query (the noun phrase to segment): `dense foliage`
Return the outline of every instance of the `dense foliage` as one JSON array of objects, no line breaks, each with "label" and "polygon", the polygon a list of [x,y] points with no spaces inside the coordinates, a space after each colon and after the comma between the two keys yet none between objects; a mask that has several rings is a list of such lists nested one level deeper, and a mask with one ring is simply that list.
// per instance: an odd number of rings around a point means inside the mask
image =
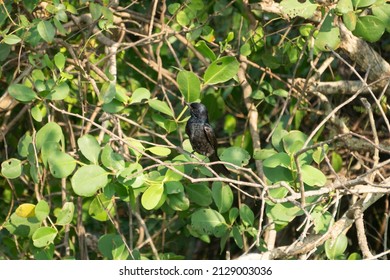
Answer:
[{"label": "dense foliage", "polygon": [[[0,149],[0,259],[225,259],[249,256],[258,259],[339,259],[384,258],[389,253],[390,131],[388,102],[390,67],[386,61],[390,45],[390,4],[382,0],[299,1],[187,0],[113,1],[108,0],[0,1],[0,118],[1,122]],[[230,178],[213,173],[207,158],[193,152],[184,129],[189,114],[184,102],[202,102],[208,108],[210,121],[218,137],[220,158],[231,171]]]}]

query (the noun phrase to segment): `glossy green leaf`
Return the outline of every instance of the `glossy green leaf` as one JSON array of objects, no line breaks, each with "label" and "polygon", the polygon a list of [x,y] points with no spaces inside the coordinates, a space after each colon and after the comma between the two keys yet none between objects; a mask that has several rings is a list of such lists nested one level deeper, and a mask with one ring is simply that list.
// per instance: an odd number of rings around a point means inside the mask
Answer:
[{"label": "glossy green leaf", "polygon": [[158,111],[167,115],[171,117],[175,116],[174,115],[173,113],[166,102],[164,101],[159,100],[155,99],[150,99],[149,102],[150,107],[157,111]]},{"label": "glossy green leaf", "polygon": [[70,89],[67,83],[65,82],[61,82],[61,83],[53,87],[50,92],[46,97],[47,99],[54,100],[62,100],[66,98],[69,95]]},{"label": "glossy green leaf", "polygon": [[184,176],[179,173],[180,171],[182,174],[185,173],[185,169],[183,165],[179,165],[177,166],[173,166],[174,170],[170,169],[168,169],[165,175],[164,180],[165,181],[180,181],[183,177]]},{"label": "glossy green leaf", "polygon": [[55,35],[55,29],[53,25],[48,21],[43,21],[43,20],[38,23],[37,28],[38,32],[42,39],[44,39],[46,42],[51,43],[53,42]]},{"label": "glossy green leaf", "polygon": [[239,209],[235,207],[234,207],[229,210],[229,216],[228,214],[229,219],[229,223],[232,225],[235,221],[239,215]]},{"label": "glossy green leaf", "polygon": [[142,88],[138,88],[132,93],[131,98],[130,104],[139,103],[144,99],[149,100],[149,99],[151,95],[150,91],[148,89],[144,88],[140,87]]},{"label": "glossy green leaf", "polygon": [[11,51],[11,46],[3,43],[0,43],[0,62],[5,61],[8,57]]},{"label": "glossy green leaf", "polygon": [[203,234],[209,235],[213,234],[214,231],[217,226],[221,224],[225,223],[225,221],[222,215],[216,211],[212,209],[207,208],[205,209],[200,209],[194,212],[191,216],[191,225],[198,233]]},{"label": "glossy green leaf", "polygon": [[100,91],[100,94],[99,99],[105,104],[112,102],[116,95],[116,83],[112,81],[111,81],[104,83]]},{"label": "glossy green leaf", "polygon": [[228,211],[229,211],[232,206],[233,202],[233,193],[229,185],[223,184],[220,182],[214,182],[212,186],[212,195],[214,202],[216,205],[220,213],[222,214]]},{"label": "glossy green leaf", "polygon": [[108,179],[107,173],[104,169],[99,166],[95,165],[87,165],[79,168],[75,173],[71,179],[71,184],[74,191],[77,195],[81,196],[85,196],[87,197],[92,196],[101,188],[107,185]]},{"label": "glossy green leaf", "polygon": [[334,240],[330,239],[326,240],[325,245],[325,250],[326,256],[331,260],[341,259],[348,245],[348,241],[347,237],[343,234],[341,234]]},{"label": "glossy green leaf", "polygon": [[319,164],[324,160],[325,156],[328,151],[328,145],[324,145],[323,147],[319,147],[314,151],[312,156],[314,161],[318,164]]},{"label": "glossy green leaf", "polygon": [[1,163],[1,172],[3,176],[9,179],[14,179],[19,177],[22,173],[22,163],[20,160],[13,158],[12,158]]},{"label": "glossy green leaf", "polygon": [[61,209],[57,215],[57,219],[56,224],[57,225],[63,226],[71,223],[73,218],[74,212],[75,207],[73,202],[65,202]]},{"label": "glossy green leaf", "polygon": [[255,150],[253,156],[254,159],[257,160],[264,160],[278,153],[273,149],[269,149],[265,148],[266,149]]},{"label": "glossy green leaf", "polygon": [[183,184],[179,181],[165,181],[164,183],[165,191],[168,195],[171,194],[175,194],[182,193],[184,192],[184,188]]},{"label": "glossy green leaf", "polygon": [[183,70],[178,73],[177,77],[177,81],[179,88],[179,89],[185,100],[185,101],[189,102],[193,102],[199,99],[201,87],[199,79],[193,72]]},{"label": "glossy green leaf", "polygon": [[212,202],[212,193],[208,185],[204,184],[191,184],[185,188],[187,194],[190,201],[204,207],[209,206]]},{"label": "glossy green leaf", "polygon": [[55,151],[50,154],[48,158],[48,161],[51,174],[56,178],[65,178],[71,174],[74,170],[76,167],[76,161],[73,157],[66,153],[61,151]]},{"label": "glossy green leaf", "polygon": [[299,207],[295,206],[291,203],[281,203],[283,204],[267,205],[266,208],[266,214],[272,219],[276,226],[276,230],[278,231],[282,229],[283,228],[296,217],[303,214],[303,212]]},{"label": "glossy green leaf", "polygon": [[48,216],[50,212],[50,208],[48,204],[45,200],[41,200],[36,204],[35,209],[35,214],[36,218],[40,221],[43,221]]},{"label": "glossy green leaf", "polygon": [[97,164],[99,159],[101,148],[96,138],[91,135],[87,134],[78,139],[77,141],[80,151],[83,155],[86,158],[91,162],[95,164]]},{"label": "glossy green leaf", "polygon": [[263,165],[266,167],[272,168],[276,167],[281,166],[288,168],[292,167],[291,166],[291,157],[287,154],[282,152],[280,153],[279,153],[272,155],[263,162]]},{"label": "glossy green leaf", "polygon": [[216,60],[208,66],[204,74],[204,82],[209,85],[212,85],[225,82],[235,77],[239,69],[239,63],[235,57],[230,56],[226,56]]},{"label": "glossy green leaf", "polygon": [[57,235],[57,230],[51,227],[42,227],[38,229],[37,229],[32,236],[32,238],[34,246],[40,248],[45,247],[52,243],[54,243],[53,242]]},{"label": "glossy green leaf", "polygon": [[13,84],[8,87],[8,91],[11,96],[17,100],[23,102],[28,102],[32,101],[37,98],[37,94],[30,88],[24,85],[20,84]]},{"label": "glossy green leaf", "polygon": [[93,20],[95,21],[99,19],[101,17],[102,13],[102,6],[99,4],[92,2],[89,5],[89,9]]}]

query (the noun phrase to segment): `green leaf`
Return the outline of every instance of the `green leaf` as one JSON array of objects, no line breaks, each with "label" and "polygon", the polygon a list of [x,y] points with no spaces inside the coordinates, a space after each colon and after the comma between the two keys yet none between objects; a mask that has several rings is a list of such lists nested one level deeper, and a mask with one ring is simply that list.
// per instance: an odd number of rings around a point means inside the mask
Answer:
[{"label": "green leaf", "polygon": [[178,72],[177,78],[177,82],[181,93],[187,102],[193,102],[199,99],[201,87],[200,82],[198,78],[193,72],[189,71],[183,71],[185,70]]},{"label": "green leaf", "polygon": [[34,246],[40,248],[45,247],[52,243],[54,243],[53,242],[57,235],[57,230],[53,228],[49,227],[42,227],[38,229],[37,229],[32,236],[32,238]]},{"label": "green leaf", "polygon": [[3,176],[9,179],[14,179],[19,177],[22,173],[22,163],[20,160],[13,158],[12,158],[1,163],[1,172]]},{"label": "green leaf", "polygon": [[142,88],[138,88],[132,93],[131,98],[130,104],[139,103],[144,99],[149,100],[149,99],[151,95],[150,91],[148,89],[144,88],[140,87]]},{"label": "green leaf", "polygon": [[235,132],[237,124],[237,121],[235,117],[229,114],[225,116],[224,129],[229,135],[231,135]]},{"label": "green leaf", "polygon": [[28,237],[32,236],[35,231],[41,226],[41,221],[38,220],[35,216],[33,217],[21,217],[19,216],[15,213],[13,213],[10,218],[4,225],[5,228],[12,234],[18,236]]},{"label": "green leaf", "polygon": [[112,81],[110,81],[105,83],[104,83],[101,89],[99,99],[105,104],[112,102],[116,95],[116,83]]},{"label": "green leaf", "polygon": [[237,226],[233,226],[232,232],[233,234],[233,238],[237,246],[241,249],[242,249],[244,244],[243,243],[243,238],[238,227]]},{"label": "green leaf", "polygon": [[265,148],[266,149],[255,150],[253,156],[254,159],[257,160],[264,160],[278,153],[273,149],[269,149]]},{"label": "green leaf", "polygon": [[341,156],[337,153],[336,152],[332,152],[331,163],[332,166],[335,171],[338,172],[342,169],[343,161]]},{"label": "green leaf", "polygon": [[276,167],[281,166],[288,168],[292,167],[291,166],[291,159],[289,155],[283,152],[282,152],[280,153],[279,153],[272,155],[263,162],[263,166],[267,167],[272,168]]},{"label": "green leaf", "polygon": [[88,134],[83,136],[77,140],[78,145],[81,152],[89,161],[95,164],[99,163],[98,162],[99,157],[101,148],[96,138],[91,135]]},{"label": "green leaf", "polygon": [[326,154],[328,150],[328,145],[324,145],[324,146],[319,147],[314,151],[312,156],[314,161],[318,164],[320,164],[323,160],[324,159]]},{"label": "green leaf", "polygon": [[329,227],[333,222],[334,220],[332,215],[328,211],[324,211],[322,207],[320,206],[316,206],[316,207],[311,214],[313,220],[314,226],[314,230],[316,234],[323,234],[327,232]]},{"label": "green leaf", "polygon": [[239,213],[241,221],[242,221],[245,226],[253,226],[254,224],[254,214],[252,210],[246,204],[242,204],[239,209]]},{"label": "green leaf", "polygon": [[35,121],[40,122],[42,121],[43,117],[42,110],[41,112],[40,107],[41,106],[37,105],[31,108],[31,115]]},{"label": "green leaf", "polygon": [[306,19],[312,17],[318,6],[314,1],[310,0],[302,2],[297,0],[284,0],[280,2],[280,6],[283,13],[288,15],[290,18],[294,18],[298,16]]},{"label": "green leaf", "polygon": [[204,40],[200,40],[195,44],[195,48],[207,58],[211,60],[209,61],[215,61],[217,57],[216,56],[214,52],[209,48],[207,44]]},{"label": "green leaf", "polygon": [[0,43],[0,62],[3,61],[5,61],[8,57],[11,51],[11,47],[10,46],[6,44]]},{"label": "green leaf", "polygon": [[153,184],[148,188],[146,190],[143,194],[141,198],[141,203],[143,207],[147,210],[150,210],[158,208],[166,198],[166,196],[164,193],[164,187],[162,183],[157,183],[159,184]]},{"label": "green leaf", "polygon": [[200,209],[194,212],[191,216],[191,224],[194,230],[195,230],[200,234],[204,234],[209,235],[213,234],[215,228],[219,225],[225,223],[225,221],[222,215],[216,211],[212,209],[206,208],[208,209]]},{"label": "green leaf", "polygon": [[21,40],[21,38],[13,34],[8,34],[3,37],[3,42],[8,45],[13,45],[18,44]]},{"label": "green leaf", "polygon": [[61,71],[64,69],[66,59],[64,55],[60,52],[58,52],[54,57],[54,62],[57,68]]},{"label": "green leaf", "polygon": [[92,2],[89,5],[89,9],[93,20],[96,21],[101,17],[102,13],[102,6],[96,3]]},{"label": "green leaf", "polygon": [[18,146],[18,154],[22,157],[27,157],[29,153],[29,145],[32,144],[32,138],[29,131],[28,131],[19,139]]},{"label": "green leaf", "polygon": [[89,208],[88,212],[91,217],[96,220],[101,221],[105,221],[109,220],[109,216],[114,217],[115,215],[115,209],[113,201],[111,198],[107,198],[102,192],[101,194],[99,194],[94,198],[89,206]]},{"label": "green leaf", "polygon": [[223,184],[220,182],[214,182],[212,186],[212,195],[214,202],[216,205],[220,213],[222,214],[228,211],[229,211],[232,206],[233,202],[233,193],[229,185]]},{"label": "green leaf", "polygon": [[352,0],[339,0],[336,7],[336,12],[343,14],[349,13],[349,12],[353,11],[353,5]]},{"label": "green leaf", "polygon": [[125,162],[123,156],[115,152],[114,152],[109,143],[103,148],[101,155],[101,160],[104,166],[112,170],[119,171],[124,169],[125,167]]},{"label": "green leaf", "polygon": [[23,102],[28,102],[32,101],[37,98],[37,94],[30,88],[24,85],[20,84],[13,84],[9,86],[8,89],[9,94],[17,100]]},{"label": "green leaf", "polygon": [[50,92],[46,97],[47,99],[54,100],[62,100],[66,98],[69,95],[70,89],[67,83],[66,82],[62,82],[55,86],[54,86]]},{"label": "green leaf", "polygon": [[60,211],[57,215],[57,219],[56,224],[57,225],[63,226],[71,223],[73,218],[74,212],[75,207],[73,202],[65,202]]},{"label": "green leaf", "polygon": [[382,4],[384,5],[376,6],[376,5],[372,7],[372,11],[373,15],[380,19],[383,23],[386,28],[387,32],[390,32],[390,4]]},{"label": "green leaf", "polygon": [[220,159],[223,161],[229,162],[238,166],[244,166],[248,164],[250,159],[250,155],[249,154],[245,149],[237,147],[230,147],[226,149],[225,149],[220,156]]},{"label": "green leaf", "polygon": [[36,145],[38,150],[41,150],[43,146],[48,146],[54,143],[55,144],[59,143],[64,137],[61,127],[56,123],[54,122],[50,122],[45,125],[37,132],[36,137]]},{"label": "green leaf", "polygon": [[340,234],[335,240],[327,239],[325,243],[325,252],[329,260],[334,260],[342,258],[343,255],[348,245],[348,241],[347,237],[343,234]]},{"label": "green leaf", "polygon": [[171,194],[173,194],[184,193],[184,188],[183,184],[179,181],[165,181],[164,183],[165,191],[168,195]]},{"label": "green leaf", "polygon": [[207,185],[203,184],[191,184],[185,188],[190,201],[195,203],[199,205],[200,206],[205,206],[203,207],[209,206],[212,202],[212,193],[210,189]]},{"label": "green leaf", "polygon": [[148,101],[150,102],[149,103],[150,107],[157,111],[158,111],[167,115],[171,117],[175,116],[174,115],[173,113],[166,102],[165,101],[161,101],[156,99],[152,99]]},{"label": "green leaf", "polygon": [[371,15],[366,15],[368,16],[362,16],[358,17],[356,24],[356,27],[353,33],[356,36],[361,37],[365,40],[372,43],[378,41],[382,36],[385,31],[385,26],[381,19],[375,16]]},{"label": "green leaf", "polygon": [[267,216],[271,218],[275,223],[277,227],[276,230],[278,231],[280,230],[296,217],[303,214],[303,212],[299,207],[295,206],[291,203],[280,203],[282,204],[268,205],[266,207],[266,212]]},{"label": "green leaf", "polygon": [[37,26],[37,29],[39,34],[46,42],[51,43],[53,42],[55,35],[55,29],[53,25],[48,21],[40,21]]},{"label": "green leaf", "polygon": [[99,189],[107,185],[108,181],[107,172],[102,168],[98,166],[94,165],[87,165],[83,166],[77,170],[71,179],[71,184],[74,191],[77,195],[89,197],[94,195]]},{"label": "green leaf", "polygon": [[106,259],[113,260],[124,260],[128,259],[129,255],[129,254],[125,245],[122,239],[119,235],[113,234],[106,234],[101,237],[100,238],[98,242],[98,247],[100,251]]},{"label": "green leaf", "polygon": [[353,5],[355,8],[355,9],[359,8],[366,7],[370,6],[376,2],[378,1],[376,0],[352,0]]},{"label": "green leaf", "polygon": [[229,223],[232,225],[235,221],[239,215],[239,209],[235,207],[234,207],[230,209],[229,212]]},{"label": "green leaf", "polygon": [[146,150],[148,150],[152,153],[158,156],[166,157],[167,156],[171,153],[171,149],[166,147],[162,147],[156,146],[155,147],[151,147]]},{"label": "green leaf", "polygon": [[226,56],[218,59],[209,65],[204,74],[204,80],[205,84],[212,85],[225,82],[233,78],[237,73],[239,69],[239,63],[235,57],[230,56]]},{"label": "green leaf", "polygon": [[303,165],[301,168],[302,181],[306,184],[310,186],[312,186],[321,187],[325,185],[326,181],[326,177],[322,172],[322,171],[310,165]]},{"label": "green leaf", "polygon": [[340,31],[338,26],[334,25],[335,20],[335,16],[334,12],[330,12],[324,21],[315,40],[315,47],[320,51],[329,51],[328,47],[329,47],[334,50],[338,48],[340,44]]},{"label": "green leaf", "polygon": [[184,192],[182,192],[173,194],[167,196],[167,203],[173,210],[178,211],[185,211],[189,209],[190,204],[189,199],[185,196]]},{"label": "green leaf", "polygon": [[47,202],[43,200],[40,200],[35,207],[35,214],[36,218],[40,221],[43,221],[48,216],[50,212],[50,208]]},{"label": "green leaf", "polygon": [[180,3],[173,3],[168,5],[168,10],[171,15],[175,14],[178,10],[180,7]]},{"label": "green leaf", "polygon": [[76,167],[76,161],[73,157],[66,153],[61,151],[55,151],[49,155],[48,160],[50,171],[54,178],[65,178],[71,174],[74,170]]},{"label": "green leaf", "polygon": [[188,25],[189,25],[190,21],[190,20],[187,14],[184,10],[182,10],[178,12],[176,16],[176,19],[179,24],[184,27]]},{"label": "green leaf", "polygon": [[176,170],[182,173],[185,173],[185,169],[183,165],[178,165],[180,166],[173,166],[173,167],[175,170],[168,169],[166,173],[164,178],[164,182],[167,181],[179,181],[181,180],[183,176],[179,173],[174,171]]}]

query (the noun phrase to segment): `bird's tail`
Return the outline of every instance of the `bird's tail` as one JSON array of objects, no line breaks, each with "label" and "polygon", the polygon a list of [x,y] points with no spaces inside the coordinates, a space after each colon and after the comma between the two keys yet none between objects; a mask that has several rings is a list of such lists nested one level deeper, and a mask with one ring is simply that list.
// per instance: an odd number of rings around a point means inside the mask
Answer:
[{"label": "bird's tail", "polygon": [[[215,164],[210,166],[217,174],[222,174],[227,177],[231,176],[230,175],[230,172],[228,170],[225,166],[226,165],[220,164]],[[209,158],[210,162],[212,162],[221,161],[216,153],[213,153]]]}]

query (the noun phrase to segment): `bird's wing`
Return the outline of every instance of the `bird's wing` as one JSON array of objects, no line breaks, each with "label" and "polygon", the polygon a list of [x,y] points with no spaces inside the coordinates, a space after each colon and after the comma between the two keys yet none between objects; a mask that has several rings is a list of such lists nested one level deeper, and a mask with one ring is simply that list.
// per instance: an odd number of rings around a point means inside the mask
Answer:
[{"label": "bird's wing", "polygon": [[209,142],[212,146],[214,149],[216,153],[217,150],[217,141],[213,128],[207,123],[205,123],[204,126],[204,131],[207,138]]}]

